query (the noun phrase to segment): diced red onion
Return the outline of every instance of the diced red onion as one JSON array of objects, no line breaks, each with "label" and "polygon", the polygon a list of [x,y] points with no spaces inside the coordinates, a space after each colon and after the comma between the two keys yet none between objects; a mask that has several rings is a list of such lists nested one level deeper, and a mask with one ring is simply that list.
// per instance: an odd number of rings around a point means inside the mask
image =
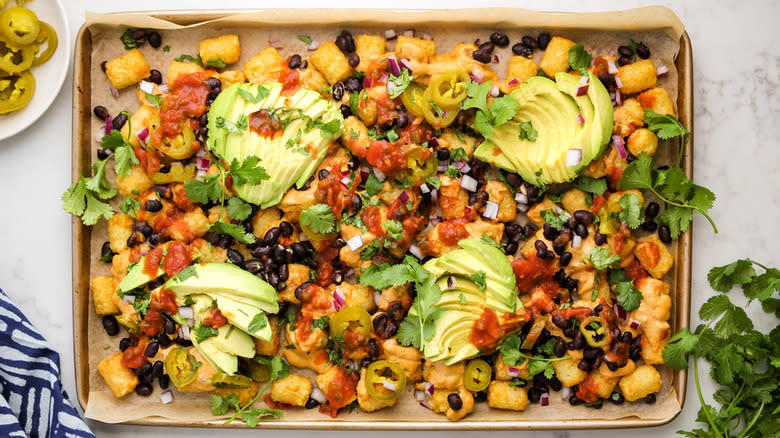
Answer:
[{"label": "diced red onion", "polygon": [[230,219],[230,223],[233,225],[239,225],[241,222],[239,220],[235,219]]},{"label": "diced red onion", "polygon": [[374,173],[378,180],[383,181],[386,179],[386,176],[384,172],[377,168],[374,168]]},{"label": "diced red onion", "polygon": [[461,187],[470,192],[476,192],[478,181],[468,175],[463,175],[460,184]]},{"label": "diced red onion", "polygon": [[154,84],[150,82],[143,80],[142,80],[139,85],[139,89],[145,93],[150,94],[152,94],[154,90]]},{"label": "diced red onion", "polygon": [[345,301],[345,297],[343,293],[340,288],[336,288],[334,291],[334,304],[335,308],[337,311],[344,307]]},{"label": "diced red onion", "polygon": [[391,72],[394,76],[398,76],[401,74],[400,67],[396,58],[395,55],[391,55],[388,59],[388,66]]},{"label": "diced red onion", "polygon": [[608,69],[608,73],[613,75],[618,73],[618,69],[615,63],[611,58],[607,58]]},{"label": "diced red onion", "polygon": [[471,169],[471,167],[464,161],[459,161],[452,164],[453,166],[454,167],[464,173],[468,173]]},{"label": "diced red onion", "polygon": [[433,410],[432,409],[428,401],[426,400],[424,400],[419,403],[421,406],[429,410]]},{"label": "diced red onion", "polygon": [[189,327],[185,325],[180,325],[178,329],[178,333],[180,338],[187,340],[191,339],[190,338],[190,327]]},{"label": "diced red onion", "polygon": [[639,329],[640,325],[641,325],[639,321],[633,320],[632,321],[630,324],[630,326],[631,328],[636,330]]},{"label": "diced red onion", "polygon": [[420,185],[420,189],[421,193],[425,194],[430,192],[430,189],[426,183],[424,183]]},{"label": "diced red onion", "polygon": [[325,394],[321,389],[317,388],[313,388],[310,397],[320,403],[325,403],[327,402],[327,398]]},{"label": "diced red onion", "polygon": [[167,390],[167,391],[162,392],[160,396],[160,400],[162,404],[169,404],[173,402],[174,398],[173,394],[171,390]]},{"label": "diced red onion", "polygon": [[[589,83],[587,80],[584,85],[580,85],[577,89],[576,94],[576,96],[582,96],[587,94],[589,87]],[[583,78],[588,78],[583,76]],[[582,83],[582,81],[579,82]]]},{"label": "diced red onion", "polygon": [[481,42],[480,38],[476,38],[478,39],[475,39],[473,44],[477,46],[479,46],[480,42]]},{"label": "diced red onion", "polygon": [[661,65],[657,70],[657,77],[661,77],[665,76],[669,73],[669,69],[665,65]]},{"label": "diced red onion", "polygon": [[364,243],[361,235],[359,234],[358,234],[347,241],[347,245],[349,246],[350,250],[355,251],[363,247]]},{"label": "diced red onion", "polygon": [[415,244],[412,244],[409,249],[409,252],[417,258],[420,259],[424,258],[421,250],[419,246]]},{"label": "diced red onion", "polygon": [[621,305],[617,302],[615,302],[613,306],[613,310],[616,315],[622,320],[625,320],[626,316],[626,312]]},{"label": "diced red onion", "polygon": [[424,390],[427,395],[432,396],[434,393],[434,385],[430,382],[424,382]]},{"label": "diced red onion", "polygon": [[140,255],[143,256],[147,255],[149,252],[149,248],[142,248],[140,251]]},{"label": "diced red onion", "polygon": [[397,35],[394,29],[387,29],[384,34],[386,40],[392,40],[397,38]]},{"label": "diced red onion", "polygon": [[519,191],[518,191],[515,196],[515,201],[519,203],[526,204],[528,203],[528,200],[527,195]]},{"label": "diced red onion", "polygon": [[498,55],[494,55],[493,58],[493,63],[497,64],[501,61],[500,60]]},{"label": "diced red onion", "polygon": [[441,117],[442,118],[446,118],[447,116],[447,112],[446,110],[442,110]]},{"label": "diced red onion", "polygon": [[381,301],[381,292],[375,290],[373,293],[373,299],[376,306],[379,306],[379,304]]},{"label": "diced red onion", "polygon": [[433,40],[432,36],[429,33],[425,32],[420,36],[421,39],[426,40]]},{"label": "diced red onion", "polygon": [[471,73],[471,76],[474,81],[479,83],[481,84],[484,78],[484,72],[480,69],[478,67],[474,67]]},{"label": "diced red onion", "polygon": [[370,174],[370,169],[366,167],[361,167],[360,173],[361,179],[361,181],[367,181]]},{"label": "diced red onion", "polygon": [[518,211],[524,213],[528,211],[529,210],[529,206],[527,204],[519,203],[518,203],[516,208],[517,210]]},{"label": "diced red onion", "polygon": [[110,93],[114,99],[119,97],[119,93],[117,89],[115,87],[111,86],[109,88]]},{"label": "diced red onion", "polygon": [[425,397],[425,393],[423,390],[415,389],[414,393],[414,397],[418,402],[422,402],[425,401],[426,395]]},{"label": "diced red onion", "polygon": [[349,176],[344,176],[340,181],[343,186],[348,187],[351,181],[350,177]]},{"label": "diced red onion", "polygon": [[549,394],[547,393],[543,393],[540,398],[540,402],[541,406],[548,406],[549,404]]},{"label": "diced red onion", "polygon": [[197,169],[196,172],[196,179],[202,181],[207,175],[207,171],[202,169]]},{"label": "diced red onion", "polygon": [[276,49],[282,49],[283,47],[283,42],[280,40],[269,40],[268,43],[269,46]]},{"label": "diced red onion", "polygon": [[577,114],[577,119],[580,124],[584,124],[585,122],[585,120],[582,114]]},{"label": "diced red onion", "polygon": [[498,97],[500,92],[499,87],[498,85],[494,85],[491,89],[490,94],[493,97]]},{"label": "diced red onion", "polygon": [[616,106],[618,106],[622,105],[623,101],[622,94],[619,90],[616,90],[615,96],[615,100]]},{"label": "diced red onion", "polygon": [[403,58],[399,61],[399,65],[403,68],[407,69],[411,74],[413,70],[411,64],[409,60],[405,58]]},{"label": "diced red onion", "polygon": [[508,367],[507,370],[507,374],[511,377],[517,377],[519,374],[519,369],[514,367]]},{"label": "diced red onion", "polygon": [[474,213],[474,208],[471,206],[466,206],[465,208],[465,212],[467,217],[472,214]]},{"label": "diced red onion", "polygon": [[561,392],[561,398],[564,400],[568,400],[572,394],[572,390],[571,387],[567,386],[563,386]]},{"label": "diced red onion", "polygon": [[168,85],[166,84],[162,84],[158,86],[158,90],[162,93],[167,94],[169,91]]},{"label": "diced red onion", "polygon": [[518,84],[518,81],[515,77],[508,82],[509,87],[510,86],[514,86],[514,85]]},{"label": "diced red onion", "polygon": [[138,139],[142,141],[146,141],[148,137],[149,133],[149,129],[145,127],[137,131],[135,135],[139,138]]},{"label": "diced red onion", "polygon": [[582,160],[582,150],[579,148],[572,148],[567,151],[567,156],[566,161],[567,167],[571,167],[576,166],[580,164]]},{"label": "diced red onion", "polygon": [[403,35],[409,37],[414,37],[415,33],[415,30],[413,29],[408,29],[404,31]]},{"label": "diced red onion", "polygon": [[447,278],[447,286],[449,290],[453,289],[458,285],[457,280],[455,277],[451,276]]},{"label": "diced red onion", "polygon": [[617,89],[619,89],[623,88],[623,85],[622,81],[619,76],[615,76],[614,79]]},{"label": "diced red onion", "polygon": [[382,382],[382,386],[386,389],[392,392],[397,392],[398,390],[397,386],[393,383],[387,379],[383,379]]},{"label": "diced red onion", "polygon": [[206,170],[210,169],[211,161],[205,158],[197,158],[197,163],[196,165],[197,169],[202,170]]},{"label": "diced red onion", "polygon": [[357,361],[353,359],[352,359],[348,362],[347,367],[347,368],[352,370],[354,371],[358,371],[359,369],[359,367]]},{"label": "diced red onion", "polygon": [[408,193],[406,191],[402,191],[398,198],[399,202],[403,204],[407,203],[408,202],[410,198]]},{"label": "diced red onion", "polygon": [[106,135],[110,135],[111,133],[113,121],[113,117],[109,115],[108,115],[106,119],[106,120],[104,128],[104,134]]},{"label": "diced red onion", "polygon": [[431,200],[435,205],[438,201],[438,190],[435,190],[435,189],[431,191]]},{"label": "diced red onion", "polygon": [[490,219],[496,219],[496,218],[498,214],[499,207],[497,203],[491,201],[487,201],[485,209],[483,213],[483,217]]},{"label": "diced red onion", "polygon": [[178,313],[181,318],[188,319],[192,319],[194,314],[193,309],[192,307],[188,306],[180,306],[182,307],[178,307]]},{"label": "diced red onion", "polygon": [[371,77],[367,77],[365,78],[364,79],[364,84],[363,84],[365,89],[368,89],[373,87],[373,80]]},{"label": "diced red onion", "polygon": [[122,301],[128,304],[132,304],[131,305],[135,302],[136,297],[133,295],[125,295],[122,297]]},{"label": "diced red onion", "polygon": [[439,216],[433,216],[430,221],[433,226],[435,226],[442,222],[443,222],[443,218]]},{"label": "diced red onion", "polygon": [[445,161],[440,161],[437,169],[439,173],[446,172],[449,166],[449,164]]},{"label": "diced red onion", "polygon": [[571,247],[576,249],[580,247],[582,242],[582,238],[578,235],[575,235],[572,240],[572,242]]},{"label": "diced red onion", "polygon": [[382,82],[387,83],[388,81],[389,75],[386,73],[379,78],[377,82],[381,83]]},{"label": "diced red onion", "polygon": [[624,142],[621,136],[619,135],[613,135],[612,139],[613,143],[619,154],[622,159],[626,159],[627,157],[627,151],[626,151]]}]

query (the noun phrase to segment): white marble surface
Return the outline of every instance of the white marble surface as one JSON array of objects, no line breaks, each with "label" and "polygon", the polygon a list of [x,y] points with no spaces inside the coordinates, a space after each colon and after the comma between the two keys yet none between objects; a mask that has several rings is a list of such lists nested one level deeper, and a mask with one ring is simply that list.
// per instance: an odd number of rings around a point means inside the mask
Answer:
[{"label": "white marble surface", "polygon": [[[712,189],[719,197],[711,214],[721,230],[717,236],[699,216],[695,221],[693,260],[693,305],[696,310],[711,294],[705,278],[709,267],[749,256],[768,265],[780,266],[780,255],[773,242],[780,211],[779,183],[780,135],[778,88],[780,81],[780,31],[775,22],[780,15],[780,3],[773,1],[709,1],[659,2],[672,8],[682,19],[692,39],[695,71],[695,156],[696,182]],[[71,305],[71,247],[70,218],[60,210],[60,195],[70,183],[71,92],[70,77],[45,118],[32,129],[0,143],[0,286],[9,294],[61,354],[64,385],[69,394],[75,395]],[[651,2],[631,0],[581,0],[449,2],[402,0],[379,4],[345,0],[328,2],[287,0],[285,7],[353,7],[432,8],[437,7],[512,6],[561,11],[598,11],[643,6]],[[73,37],[82,23],[85,9],[97,11],[216,8],[247,8],[280,5],[277,3],[246,0],[222,0],[218,3],[205,0],[135,0],[131,2],[96,0],[62,0],[68,13]],[[693,428],[698,403],[691,380],[685,409],[673,423],[659,428],[597,432],[600,437],[649,436],[672,436],[676,430]],[[106,425],[89,423],[98,436],[124,437],[137,436],[212,436],[215,431]],[[362,436],[366,433],[293,431],[273,433],[288,437],[321,436]],[[595,432],[573,431],[569,432],[523,432],[522,436],[555,437],[593,437]],[[256,436],[256,431],[228,431],[231,436]],[[429,433],[425,436],[468,436],[472,433]],[[712,384],[705,375],[704,392],[712,393]],[[494,433],[494,436],[514,436],[517,432]],[[771,322],[766,318],[758,323],[765,329]],[[404,436],[423,436],[423,432],[408,433]],[[757,316],[761,308],[755,307],[749,310]],[[386,431],[376,435],[398,435]],[[694,313],[692,323],[699,322]]]}]

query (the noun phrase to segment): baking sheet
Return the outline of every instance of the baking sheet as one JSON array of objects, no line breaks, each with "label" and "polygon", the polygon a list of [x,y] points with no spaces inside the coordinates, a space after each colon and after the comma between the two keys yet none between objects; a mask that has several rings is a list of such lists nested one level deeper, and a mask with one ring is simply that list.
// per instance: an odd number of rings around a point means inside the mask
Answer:
[{"label": "baking sheet", "polygon": [[[242,53],[240,61],[227,69],[240,69],[244,62],[273,40],[283,41],[282,55],[307,54],[306,44],[297,39],[297,34],[306,34],[323,43],[334,38],[338,31],[346,27],[355,35],[362,33],[382,34],[387,27],[394,27],[398,33],[409,27],[432,35],[437,44],[437,53],[448,52],[457,42],[486,38],[496,28],[505,31],[514,42],[524,35],[536,35],[543,29],[583,44],[591,53],[600,54],[629,42],[629,38],[646,43],[653,51],[652,61],[670,67],[670,73],[658,82],[677,100],[681,82],[675,63],[683,28],[676,16],[666,8],[652,7],[614,13],[578,14],[542,13],[516,9],[486,9],[457,11],[275,10],[228,15],[204,12],[158,13],[154,16],[136,13],[103,15],[87,13],[86,34],[78,43],[89,43],[90,51],[77,50],[77,69],[81,68],[83,75],[74,75],[74,81],[81,81],[75,95],[74,140],[74,169],[88,169],[89,160],[95,160],[94,139],[103,127],[88,114],[93,105],[105,105],[111,113],[137,109],[137,100],[131,90],[123,91],[118,99],[111,98],[108,81],[99,64],[125,52],[119,37],[126,27],[159,28],[164,43],[172,47],[168,53],[144,45],[141,49],[152,67],[166,74],[169,62],[181,53],[197,55],[199,39],[235,32],[241,37]],[[662,367],[664,386],[655,405],[633,404],[618,406],[607,403],[599,410],[571,406],[552,392],[550,406],[531,405],[522,413],[489,409],[485,403],[476,405],[475,412],[459,422],[452,422],[419,406],[409,392],[395,407],[372,413],[354,412],[341,414],[334,420],[313,410],[288,409],[283,419],[262,423],[264,427],[357,428],[433,428],[600,427],[622,427],[658,424],[672,419],[681,410],[681,374]],[[108,338],[92,308],[88,291],[89,276],[109,275],[109,266],[89,254],[98,254],[106,235],[105,223],[88,230],[76,224],[74,260],[79,262],[78,277],[74,271],[74,294],[81,304],[76,307],[76,356],[79,380],[79,400],[86,408],[86,416],[104,422],[131,422],[149,424],[219,426],[224,422],[210,416],[210,401],[207,395],[175,393],[176,403],[161,405],[158,388],[151,397],[145,398],[132,394],[118,400],[112,396],[96,370],[97,362],[115,352],[118,338]],[[666,280],[673,284],[673,332],[687,324],[687,300],[689,285],[685,268],[689,263],[689,247],[684,237],[670,250],[678,255],[676,267]],[[491,67],[503,78],[511,51],[506,48],[496,50],[501,63]],[[660,151],[673,152],[663,142]],[[542,52],[538,50],[533,57],[538,63]],[[691,156],[689,152],[685,159],[690,171]],[[602,29],[597,33],[587,28]]]}]

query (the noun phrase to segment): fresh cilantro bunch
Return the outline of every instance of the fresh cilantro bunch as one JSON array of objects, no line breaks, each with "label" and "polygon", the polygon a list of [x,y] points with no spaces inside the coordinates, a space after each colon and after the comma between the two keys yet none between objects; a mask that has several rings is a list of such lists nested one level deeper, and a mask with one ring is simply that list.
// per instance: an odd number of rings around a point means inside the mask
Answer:
[{"label": "fresh cilantro bunch", "polygon": [[663,170],[654,170],[652,157],[643,152],[624,169],[622,176],[617,186],[618,190],[637,189],[635,188],[648,189],[668,205],[665,211],[657,218],[657,222],[669,226],[672,238],[675,239],[688,229],[693,217],[693,213],[698,212],[708,220],[717,234],[717,228],[708,212],[712,207],[716,197],[709,189],[695,184],[685,176],[684,171],[678,167],[673,167]]},{"label": "fresh cilantro bunch", "polygon": [[[738,283],[749,302],[744,306],[735,305],[725,294],[718,294],[710,298],[698,311],[703,322],[692,333],[687,327],[672,337],[662,353],[666,364],[679,370],[688,368],[688,356],[692,355],[694,375],[698,396],[702,406],[696,420],[706,426],[690,431],[678,431],[682,436],[704,438],[757,437],[777,437],[780,433],[780,341],[780,325],[767,334],[754,329],[753,323],[745,310],[754,300],[760,302],[764,311],[780,319],[780,270],[766,267],[747,258],[727,265],[711,269],[708,275],[709,283],[714,290],[727,293]],[[711,364],[710,377],[722,387],[712,395],[717,407],[706,404],[700,388],[698,364],[700,358]],[[756,266],[765,271],[760,275],[756,273]]]},{"label": "fresh cilantro bunch", "polygon": [[269,359],[261,356],[256,356],[253,360],[270,368],[270,378],[268,384],[262,389],[244,406],[240,406],[240,402],[237,394],[232,394],[224,398],[215,394],[211,394],[211,407],[213,415],[218,416],[226,414],[231,408],[237,412],[223,424],[228,425],[235,419],[239,418],[252,428],[256,427],[259,421],[273,417],[280,418],[283,416],[283,411],[276,409],[261,409],[253,408],[252,405],[261,397],[274,381],[282,379],[289,375],[289,365],[277,355]]},{"label": "fresh cilantro bunch", "polygon": [[662,139],[670,139],[676,137],[680,137],[680,146],[677,164],[679,166],[682,160],[682,156],[684,151],[684,139],[691,134],[682,124],[679,120],[672,115],[668,114],[661,114],[657,113],[651,109],[646,109],[643,118],[648,127],[648,129],[656,133],[657,136]]},{"label": "fresh cilantro bunch", "polygon": [[548,379],[552,378],[555,372],[552,363],[555,361],[569,359],[569,356],[558,358],[552,357],[554,354],[555,339],[551,339],[536,349],[542,354],[532,354],[524,353],[521,349],[524,340],[516,333],[507,337],[503,340],[499,349],[502,355],[502,360],[510,366],[516,366],[528,360],[527,367],[529,374],[529,378],[541,373]]},{"label": "fresh cilantro bunch", "polygon": [[483,137],[488,138],[492,135],[494,128],[504,124],[514,117],[516,111],[519,106],[518,102],[509,96],[505,96],[495,99],[488,108],[487,97],[492,87],[492,82],[488,81],[481,84],[474,82],[470,82],[466,85],[467,97],[461,104],[461,109],[477,108],[478,111],[475,116],[473,126]]}]

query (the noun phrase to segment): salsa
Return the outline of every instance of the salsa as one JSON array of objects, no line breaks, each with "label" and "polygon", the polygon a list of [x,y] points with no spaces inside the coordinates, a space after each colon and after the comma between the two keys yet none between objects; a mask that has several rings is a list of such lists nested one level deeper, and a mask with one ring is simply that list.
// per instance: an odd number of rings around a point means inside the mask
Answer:
[{"label": "salsa", "polygon": [[335,377],[329,383],[325,392],[328,403],[320,406],[320,412],[327,414],[334,418],[338,415],[338,410],[346,406],[356,394],[356,388],[359,376],[355,372],[347,373],[344,367],[335,367]]},{"label": "salsa", "polygon": [[518,289],[522,292],[529,292],[543,282],[552,279],[554,272],[553,262],[540,259],[534,254],[525,259],[519,258],[512,261],[512,265],[516,280]]},{"label": "salsa", "polygon": [[372,140],[367,153],[367,161],[379,169],[386,174],[391,175],[400,170],[406,168],[407,163],[405,154],[401,148],[385,140]]},{"label": "salsa", "polygon": [[277,131],[281,130],[281,126],[278,120],[274,117],[264,108],[249,115],[248,120],[249,129],[254,132],[263,137],[273,137]]},{"label": "salsa", "polygon": [[162,264],[162,268],[168,276],[174,276],[180,272],[192,263],[192,254],[189,248],[185,243],[179,242],[172,242],[168,247],[166,256]]},{"label": "salsa", "polygon": [[190,117],[199,117],[207,110],[206,101],[211,90],[205,81],[213,75],[207,71],[186,73],[178,75],[171,87],[172,91],[163,98],[160,114],[161,123],[160,132],[162,137],[174,137],[182,132],[183,123]]}]

